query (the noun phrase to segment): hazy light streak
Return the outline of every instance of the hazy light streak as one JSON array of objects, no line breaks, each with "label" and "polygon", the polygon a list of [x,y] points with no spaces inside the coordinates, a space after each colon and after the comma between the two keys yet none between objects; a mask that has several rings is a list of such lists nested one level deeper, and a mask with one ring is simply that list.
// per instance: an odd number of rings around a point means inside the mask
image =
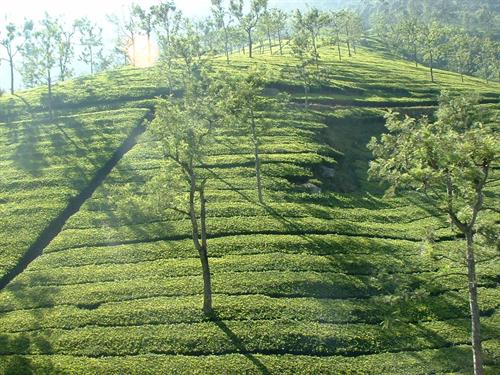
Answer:
[{"label": "hazy light streak", "polygon": [[150,67],[154,65],[157,61],[159,57],[159,50],[158,46],[152,39],[148,39],[145,35],[137,35],[134,40],[130,40],[127,44],[127,54],[129,58],[130,63],[137,67]]}]

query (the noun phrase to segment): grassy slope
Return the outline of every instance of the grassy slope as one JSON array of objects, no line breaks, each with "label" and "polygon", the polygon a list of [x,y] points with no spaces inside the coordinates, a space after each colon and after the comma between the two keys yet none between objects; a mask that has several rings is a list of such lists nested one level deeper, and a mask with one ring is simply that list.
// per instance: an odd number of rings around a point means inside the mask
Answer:
[{"label": "grassy slope", "polygon": [[[421,240],[432,227],[437,237],[451,236],[445,219],[433,218],[431,208],[409,199],[384,200],[370,193],[309,195],[300,184],[306,180],[339,190],[372,189],[363,179],[367,158],[363,146],[370,135],[380,131],[380,110],[362,107],[376,101],[392,106],[429,104],[442,87],[481,91],[484,96],[497,97],[500,86],[488,86],[470,77],[463,86],[455,74],[437,72],[438,84],[428,84],[426,68],[413,69],[411,64],[393,59],[389,62],[366,50],[340,64],[334,60],[334,50],[322,49],[325,62],[324,80],[330,88],[315,92],[315,105],[308,113],[297,107],[279,115],[263,114],[273,124],[262,145],[267,205],[256,204],[249,141],[235,129],[219,134],[208,164],[213,175],[208,189],[209,242],[214,288],[214,304],[221,321],[208,323],[201,313],[201,282],[199,263],[190,241],[188,220],[173,213],[167,218],[159,218],[128,201],[130,193],[144,193],[144,183],[157,169],[158,151],[145,133],[138,145],[129,152],[95,194],[69,222],[42,255],[0,295],[0,360],[6,372],[29,368],[36,372],[109,373],[231,373],[444,373],[470,370],[468,335],[466,278],[458,275],[435,279],[438,271],[449,265],[444,261],[435,262],[421,255]],[[481,301],[485,341],[490,369],[498,365],[499,290],[495,288],[499,270],[498,264],[485,264],[480,267]],[[139,99],[164,89],[150,86],[149,73],[126,68],[107,77],[117,81],[107,99],[116,106],[113,94],[123,98],[122,75],[135,80],[130,91]],[[300,87],[290,73],[291,59],[256,55],[255,63],[272,65],[277,87],[286,88],[300,99]],[[337,160],[337,177],[332,180],[320,177],[321,165],[334,166]],[[218,62],[220,70],[247,67],[248,59],[237,57],[230,68]],[[399,300],[393,296],[405,287],[414,298]],[[438,248],[443,251],[458,245],[453,241],[440,241]],[[83,93],[77,100],[92,101]],[[399,319],[393,319],[395,310],[400,312]],[[331,145],[345,154],[344,159]]]},{"label": "grassy slope", "polygon": [[104,164],[125,139],[133,128],[141,122],[147,109],[124,109],[112,111],[87,113],[62,116],[51,122],[43,119],[41,114],[37,114],[38,120],[11,120],[0,124],[0,167],[2,171],[0,182],[0,278],[15,266],[19,259],[34,242],[53,219],[57,217],[77,194],[87,185],[89,181]]}]

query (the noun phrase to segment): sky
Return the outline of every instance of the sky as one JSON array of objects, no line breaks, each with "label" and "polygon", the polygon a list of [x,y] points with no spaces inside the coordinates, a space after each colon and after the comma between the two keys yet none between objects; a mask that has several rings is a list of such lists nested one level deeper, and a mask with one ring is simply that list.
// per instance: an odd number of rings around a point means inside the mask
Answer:
[{"label": "sky", "polygon": [[[130,7],[133,2],[137,3],[144,7],[160,3],[160,0],[88,0],[81,1],[60,0],[0,0],[0,16],[2,24],[6,16],[16,22],[22,21],[24,18],[41,19],[46,11],[53,16],[63,16],[71,20],[79,17],[86,16],[98,22],[105,22],[105,15],[122,11]],[[201,17],[208,14],[210,10],[210,0],[177,0],[176,5],[186,15],[190,17]]]},{"label": "sky", "polygon": [[[161,3],[161,0],[87,0],[80,1],[69,0],[0,0],[0,22],[4,23],[5,15],[16,22],[21,22],[25,17],[35,19],[41,19],[46,11],[53,16],[64,16],[72,19],[87,16],[97,21],[105,21],[105,15],[121,11],[129,8],[132,3],[137,3],[144,7],[148,7],[151,5]],[[182,10],[184,14],[190,17],[200,18],[208,15],[211,7],[211,0],[175,0],[178,9]],[[320,4],[324,6],[340,0],[270,0],[268,5],[284,8],[294,8],[303,6],[306,4],[313,5]]]}]

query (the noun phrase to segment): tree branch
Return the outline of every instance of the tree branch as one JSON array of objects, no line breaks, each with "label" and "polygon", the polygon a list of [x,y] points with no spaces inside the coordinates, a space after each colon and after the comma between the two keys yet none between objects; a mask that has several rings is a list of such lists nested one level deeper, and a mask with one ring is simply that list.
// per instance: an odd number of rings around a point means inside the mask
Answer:
[{"label": "tree branch", "polygon": [[191,214],[187,211],[185,211],[176,207],[167,207],[170,209],[176,212],[180,213],[184,215],[188,216]]}]

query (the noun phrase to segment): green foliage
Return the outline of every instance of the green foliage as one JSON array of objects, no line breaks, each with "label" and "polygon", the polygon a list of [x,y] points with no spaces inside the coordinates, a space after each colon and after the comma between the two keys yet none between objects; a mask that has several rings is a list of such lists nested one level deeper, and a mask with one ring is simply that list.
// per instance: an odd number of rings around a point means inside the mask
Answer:
[{"label": "green foliage", "polygon": [[372,140],[370,146],[376,159],[371,165],[371,175],[380,177],[389,182],[392,188],[414,189],[420,191],[432,200],[442,210],[467,225],[474,223],[477,212],[478,196],[489,178],[489,171],[498,156],[499,145],[491,128],[481,122],[482,118],[476,105],[478,99],[463,97],[454,98],[448,93],[443,93],[436,123],[431,123],[425,118],[418,120],[407,117],[401,122],[396,113],[389,113],[386,118],[389,134],[383,135],[381,141]]},{"label": "green foliage", "polygon": [[84,17],[75,21],[75,28],[78,30],[80,38],[80,43],[83,49],[79,57],[80,61],[81,61],[89,66],[91,75],[98,71],[101,63],[103,50],[102,32],[102,28],[93,23],[90,19]]}]

